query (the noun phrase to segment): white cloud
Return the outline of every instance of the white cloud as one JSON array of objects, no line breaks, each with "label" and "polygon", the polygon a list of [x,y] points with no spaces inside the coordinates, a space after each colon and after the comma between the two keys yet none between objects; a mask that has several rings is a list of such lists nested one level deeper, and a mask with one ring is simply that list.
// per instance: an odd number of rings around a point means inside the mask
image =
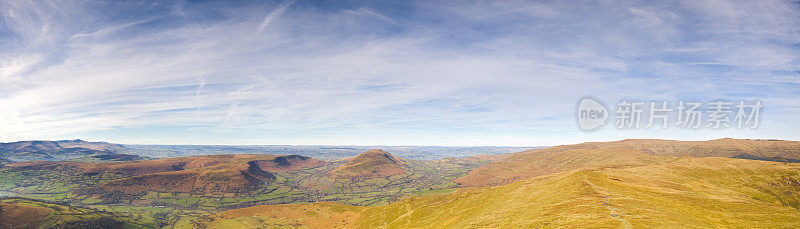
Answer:
[{"label": "white cloud", "polygon": [[[198,142],[241,142],[236,139],[264,139],[248,143],[362,144],[432,144],[505,145],[548,144],[525,139],[543,139],[556,144],[603,138],[576,131],[572,112],[578,99],[588,94],[610,101],[625,98],[649,100],[695,97],[756,97],[792,110],[797,76],[785,72],[798,71],[797,38],[797,6],[778,3],[724,2],[710,5],[687,2],[671,4],[619,3],[579,7],[566,2],[466,4],[455,6],[441,2],[421,2],[408,5],[410,17],[369,5],[322,9],[300,5],[285,14],[295,1],[284,1],[277,6],[239,5],[206,7],[192,3],[163,6],[131,6],[133,12],[116,9],[121,18],[110,18],[90,8],[98,4],[65,2],[13,2],[0,7],[3,16],[0,28],[13,34],[0,37],[0,47],[23,43],[0,56],[0,119],[0,141],[98,136],[111,130],[144,131],[153,127],[181,127],[209,135],[190,137]],[[608,130],[608,138],[649,136],[664,138],[684,137],[684,133],[672,131],[641,134]],[[186,142],[187,134],[138,140],[150,143]],[[765,133],[785,138],[785,125],[762,128]],[[748,88],[754,84],[770,86],[769,93]],[[795,118],[781,123],[800,124]],[[749,133],[715,132],[743,136]],[[126,132],[109,138],[124,139]]]}]

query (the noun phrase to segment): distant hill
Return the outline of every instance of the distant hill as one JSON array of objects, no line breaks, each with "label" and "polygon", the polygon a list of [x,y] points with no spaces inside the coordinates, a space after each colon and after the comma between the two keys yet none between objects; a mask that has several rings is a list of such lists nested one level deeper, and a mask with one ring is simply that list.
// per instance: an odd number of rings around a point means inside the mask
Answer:
[{"label": "distant hill", "polygon": [[685,141],[663,140],[637,139],[609,142],[592,142],[573,145],[556,146],[547,148],[535,149],[512,154],[505,158],[470,171],[468,175],[454,180],[464,187],[474,187],[502,185],[537,176],[586,167],[609,166],[623,167],[647,164],[654,160],[665,160],[657,157],[724,157],[789,162],[800,160],[800,142],[792,141],[735,139],[726,138],[708,141]]},{"label": "distant hill", "polygon": [[90,142],[79,140],[45,141],[25,141],[6,143],[0,143],[0,157],[16,161],[23,161],[40,160],[47,161],[66,160],[91,156],[96,155],[113,154],[125,148],[123,145],[100,142]]},{"label": "distant hill", "polygon": [[382,177],[387,177],[404,172],[405,170],[405,164],[403,159],[396,157],[389,153],[379,149],[375,149],[366,151],[352,158],[345,159],[346,163],[331,171],[330,174],[336,177],[343,178],[351,178],[362,179]]}]

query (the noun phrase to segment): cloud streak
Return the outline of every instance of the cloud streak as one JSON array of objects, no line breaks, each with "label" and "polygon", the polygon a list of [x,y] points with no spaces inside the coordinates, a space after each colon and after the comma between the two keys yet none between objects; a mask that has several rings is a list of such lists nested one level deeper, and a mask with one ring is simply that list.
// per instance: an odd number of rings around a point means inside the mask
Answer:
[{"label": "cloud streak", "polygon": [[202,77],[196,91],[195,99],[197,103],[196,112],[196,118],[198,122],[200,119],[200,112],[202,107],[200,98],[200,94],[202,90],[205,85],[205,79],[203,78]]},{"label": "cloud streak", "polygon": [[[798,136],[789,126],[800,124],[796,117],[800,64],[797,42],[799,37],[797,4],[782,2],[721,1],[714,4],[691,2],[655,3],[651,2],[599,3],[584,7],[564,2],[540,3],[518,2],[466,3],[455,6],[439,1],[358,3],[317,3],[285,1],[276,6],[246,3],[148,3],[11,1],[0,3],[0,47],[7,51],[0,54],[0,141],[77,138],[136,143],[185,144],[356,144],[485,145],[546,145],[625,138],[703,139],[716,137],[791,138]],[[612,103],[620,99],[662,100],[731,98],[763,100],[768,108],[762,129],[754,131],[701,131],[688,133],[678,130],[641,132],[609,130],[589,134],[578,131],[574,122],[574,107],[579,98],[590,94]]]},{"label": "cloud streak", "polygon": [[267,26],[282,15],[296,0],[287,0],[278,5],[275,9],[266,15],[264,19],[258,27],[257,32],[257,33],[261,33]]}]

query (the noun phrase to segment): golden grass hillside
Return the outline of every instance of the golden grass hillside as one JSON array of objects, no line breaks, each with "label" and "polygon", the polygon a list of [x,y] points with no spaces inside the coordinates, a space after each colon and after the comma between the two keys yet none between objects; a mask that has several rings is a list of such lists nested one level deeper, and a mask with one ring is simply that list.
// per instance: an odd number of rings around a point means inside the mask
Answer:
[{"label": "golden grass hillside", "polygon": [[629,149],[587,149],[567,147],[553,147],[552,149],[535,151],[535,152],[528,151],[511,155],[505,159],[488,164],[469,172],[467,176],[457,178],[455,182],[460,183],[462,187],[474,187],[503,185],[537,176],[583,168],[604,167],[641,166],[664,160],[675,160],[675,157],[655,156],[647,154],[639,150]]},{"label": "golden grass hillside", "polygon": [[[236,210],[240,214],[220,213],[208,225],[242,226],[229,223],[238,221],[259,222],[248,226],[272,226],[326,228],[336,226],[348,228],[477,228],[518,227],[535,228],[574,227],[670,228],[683,227],[748,228],[800,228],[800,213],[798,201],[800,197],[800,164],[713,157],[706,158],[653,156],[637,155],[633,163],[646,162],[646,165],[628,166],[588,167],[542,175],[502,186],[477,188],[464,188],[449,194],[410,198],[386,206],[372,207],[357,207],[328,203],[318,203],[287,206],[278,205],[254,207]],[[586,151],[588,155],[602,158],[607,152]],[[335,224],[320,225],[321,220],[334,220]]]},{"label": "golden grass hillside", "polygon": [[[469,172],[468,175],[454,181],[465,187],[480,187],[501,185],[541,175],[579,168],[595,166],[618,166],[647,164],[649,159],[662,160],[651,157],[643,158],[642,155],[668,156],[675,157],[689,156],[698,157],[736,157],[776,161],[793,161],[800,162],[800,142],[792,141],[766,140],[732,139],[722,139],[707,141],[683,141],[640,139],[634,139],[612,142],[592,142],[573,145],[566,145],[530,150],[513,154],[501,160],[488,164]],[[600,153],[598,154],[585,154],[589,151]]]},{"label": "golden grass hillside", "polygon": [[292,228],[297,227],[320,228],[339,228],[354,227],[353,222],[357,221],[364,207],[346,205],[330,202],[319,202],[321,203],[304,204],[265,205],[226,211],[212,216],[212,222],[206,225],[210,228],[278,228],[285,227]]}]

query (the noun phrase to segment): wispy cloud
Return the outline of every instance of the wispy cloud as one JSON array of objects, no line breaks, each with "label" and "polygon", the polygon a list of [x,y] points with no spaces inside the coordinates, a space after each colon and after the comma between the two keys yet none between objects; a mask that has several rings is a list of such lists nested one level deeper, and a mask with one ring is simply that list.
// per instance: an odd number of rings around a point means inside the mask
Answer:
[{"label": "wispy cloud", "polygon": [[200,94],[202,90],[205,85],[205,79],[201,77],[200,82],[197,88],[195,98],[197,104],[196,111],[196,118],[198,122],[200,119],[200,113],[202,106],[200,99]]},{"label": "wispy cloud", "polygon": [[[788,127],[800,124],[800,120],[790,113],[796,110],[800,77],[798,5],[785,2],[722,1],[714,2],[641,2],[573,4],[569,2],[505,2],[450,4],[441,1],[350,3],[320,3],[285,1],[275,5],[226,2],[201,3],[46,1],[8,1],[0,3],[0,122],[0,141],[52,138],[82,138],[137,143],[332,144],[542,145],[636,137],[679,138],[739,137],[796,138],[797,133]],[[575,129],[573,109],[578,99],[590,94],[612,102],[622,98],[667,99],[759,98],[770,108],[762,128],[755,131],[682,132],[677,130],[654,132],[605,131],[588,135]]]},{"label": "wispy cloud", "polygon": [[296,0],[286,0],[277,6],[276,8],[266,15],[264,19],[259,26],[257,30],[257,34],[261,32],[271,23],[282,15]]}]

